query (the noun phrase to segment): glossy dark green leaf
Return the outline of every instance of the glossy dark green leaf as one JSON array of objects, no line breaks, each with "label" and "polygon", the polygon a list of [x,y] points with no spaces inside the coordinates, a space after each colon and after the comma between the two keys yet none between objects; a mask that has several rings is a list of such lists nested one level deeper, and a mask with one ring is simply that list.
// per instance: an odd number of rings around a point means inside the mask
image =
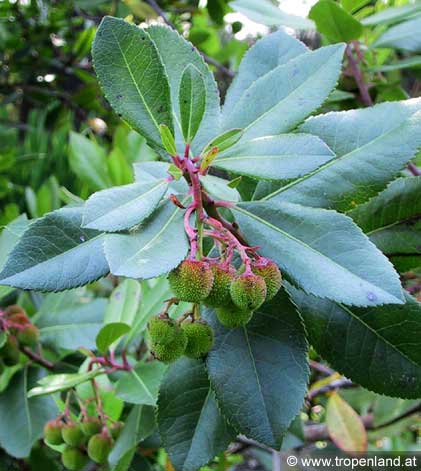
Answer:
[{"label": "glossy dark green leaf", "polygon": [[3,229],[0,236],[0,269],[2,269],[10,253],[20,238],[27,228],[29,224],[29,222],[26,215],[21,215],[10,223],[5,227]]},{"label": "glossy dark green leaf", "polygon": [[162,148],[159,129],[159,124],[165,124],[173,131],[172,113],[170,91],[166,72],[154,43],[147,32],[121,19],[110,17],[105,17],[99,26],[92,49],[95,70],[104,93],[114,110],[134,128],[147,139],[148,143],[154,147]]},{"label": "glossy dark green leaf", "polygon": [[179,91],[179,103],[182,131],[186,143],[191,143],[195,136],[199,128],[203,118],[206,107],[206,87],[203,76],[199,70],[194,65],[190,64],[184,70],[181,79]]},{"label": "glossy dark green leaf", "polygon": [[141,225],[137,231],[130,234],[107,234],[105,241],[105,252],[113,275],[146,279],[155,277],[168,272],[183,260],[188,250],[188,243],[184,229],[183,212],[171,202],[167,201],[161,205],[151,218]]},{"label": "glossy dark green leaf", "polygon": [[190,64],[197,68],[204,78],[206,89],[206,106],[201,125],[192,143],[192,152],[198,155],[209,140],[220,134],[220,113],[219,92],[214,77],[198,51],[180,35],[176,32],[167,27],[155,25],[148,28],[147,31],[156,46],[162,62],[167,72],[169,81],[173,111],[176,117],[175,138],[177,146],[180,152],[184,151],[183,139],[180,125],[181,121],[178,98],[181,79],[183,73],[186,67]]},{"label": "glossy dark green leaf", "polygon": [[365,204],[348,213],[383,253],[387,254],[397,266],[401,266],[406,270],[411,267],[415,268],[421,265],[421,177],[400,178],[393,182],[380,194]]},{"label": "glossy dark green leaf", "polygon": [[38,386],[33,387],[28,393],[28,398],[52,394],[56,392],[65,391],[78,385],[84,383],[101,374],[100,370],[94,370],[89,372],[77,373],[67,373],[51,375],[45,377],[38,381]]},{"label": "glossy dark green leaf", "polygon": [[139,363],[132,371],[125,373],[117,383],[116,388],[116,394],[126,402],[137,404],[141,404],[155,406],[158,396],[158,392],[162,377],[166,369],[165,365],[157,361],[153,362],[147,363]]},{"label": "glossy dark green leaf", "polygon": [[214,167],[220,168],[234,173],[262,179],[277,180],[296,178],[313,170],[335,157],[332,151],[317,137],[303,134],[283,134],[285,135],[263,137],[239,144],[219,154],[213,163]]},{"label": "glossy dark green leaf", "polygon": [[57,351],[63,349],[74,350],[83,347],[90,349],[95,349],[95,339],[102,325],[105,309],[107,304],[105,299],[98,298],[89,302],[84,299],[75,291],[67,291],[60,293],[50,293],[44,298],[40,308],[34,318],[34,322],[40,330],[41,340],[44,345]]},{"label": "glossy dark green leaf", "polygon": [[345,10],[337,3],[332,0],[319,0],[312,8],[309,14],[309,16],[316,24],[318,32],[324,35],[332,42],[349,42],[350,40],[357,39],[361,36],[363,29],[361,23]]},{"label": "glossy dark green leaf", "polygon": [[331,366],[355,382],[377,393],[405,398],[419,398],[421,393],[421,347],[418,339],[421,334],[421,305],[410,296],[406,295],[406,303],[402,305],[389,305],[365,308],[349,307],[339,303],[314,297],[288,285],[288,289],[303,318],[309,341],[321,356],[329,362]]},{"label": "glossy dark green leaf", "polygon": [[248,243],[261,247],[262,255],[272,258],[279,266],[296,284],[309,293],[349,304],[364,306],[391,303],[403,303],[404,298],[398,275],[389,261],[348,217],[332,211],[310,208],[288,203],[271,202],[241,203],[234,208],[235,217]]},{"label": "glossy dark green leaf", "polygon": [[22,288],[47,291],[58,291],[77,287],[94,281],[106,275],[109,271],[108,265],[103,252],[104,235],[94,230],[81,228],[82,218],[82,207],[66,207],[48,214],[32,223],[24,233],[18,243],[14,248],[0,275],[0,284]]},{"label": "glossy dark green leaf", "polygon": [[290,424],[301,408],[304,398],[309,372],[307,362],[307,346],[303,327],[294,307],[285,293],[281,292],[275,299],[259,308],[249,323],[245,327],[236,329],[227,329],[221,326],[211,310],[206,311],[206,319],[211,323],[215,333],[215,344],[207,358],[207,365],[210,380],[222,412],[238,432],[274,448],[279,449],[284,435]]},{"label": "glossy dark green leaf", "polygon": [[236,104],[246,93],[257,79],[264,76],[277,67],[286,63],[292,59],[308,51],[307,47],[304,44],[282,30],[280,30],[257,41],[247,52],[243,58],[236,76],[228,89],[224,103],[223,112],[224,117],[228,115]]},{"label": "glossy dark green leaf", "polygon": [[136,448],[139,442],[143,440],[153,433],[156,426],[155,419],[155,413],[153,408],[149,406],[134,406],[130,412],[125,422],[124,428],[115,443],[109,457],[109,462],[115,471],[122,471],[127,469],[124,465],[131,462]]},{"label": "glossy dark green leaf", "polygon": [[89,198],[85,204],[83,216],[83,227],[93,229],[109,232],[114,232],[129,229],[138,224],[148,217],[153,212],[160,202],[167,190],[168,184],[165,178],[149,183],[135,183],[127,185],[114,187],[94,194]]},{"label": "glossy dark green leaf", "polygon": [[0,396],[0,413],[1,417],[0,426],[0,445],[8,454],[17,458],[24,458],[28,456],[35,441],[41,438],[43,434],[43,429],[46,422],[52,419],[57,415],[58,411],[53,399],[48,397],[36,398],[27,398],[27,392],[41,376],[42,372],[38,369],[26,367],[14,376],[6,390]]},{"label": "glossy dark green leaf", "polygon": [[176,471],[195,471],[210,461],[219,453],[225,450],[234,437],[230,428],[222,417],[215,400],[214,394],[211,389],[204,364],[201,360],[182,358],[170,366],[163,380],[158,401],[158,426],[163,445],[169,455],[172,464]]},{"label": "glossy dark green leaf", "polygon": [[301,126],[300,131],[319,136],[330,147],[337,157],[310,173],[285,185],[264,198],[276,201],[287,201],[308,206],[332,208],[343,210],[352,209],[357,204],[363,203],[383,189],[397,174],[414,155],[421,144],[421,98],[406,101],[385,103],[366,109],[330,113],[309,119]]},{"label": "glossy dark green leaf", "polygon": [[113,322],[107,324],[102,327],[98,334],[96,338],[96,343],[98,350],[102,353],[106,353],[109,348],[115,341],[119,339],[130,331],[130,325],[120,322]]},{"label": "glossy dark green leaf", "polygon": [[241,128],[245,131],[241,140],[246,141],[254,138],[285,133],[295,128],[300,122],[321,105],[335,87],[340,74],[344,48],[344,44],[337,44],[301,54],[256,80],[224,116],[223,128],[227,130],[233,128]]}]

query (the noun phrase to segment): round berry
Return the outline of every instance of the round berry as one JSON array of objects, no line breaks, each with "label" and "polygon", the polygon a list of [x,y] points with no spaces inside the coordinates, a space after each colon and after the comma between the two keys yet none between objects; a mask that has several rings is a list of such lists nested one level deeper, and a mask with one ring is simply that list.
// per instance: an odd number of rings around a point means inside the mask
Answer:
[{"label": "round berry", "polygon": [[273,299],[280,289],[282,284],[282,276],[280,271],[277,265],[271,260],[263,258],[256,262],[252,264],[252,269],[253,273],[263,278],[265,282],[267,290],[266,301]]},{"label": "round berry", "polygon": [[62,432],[62,427],[63,423],[59,420],[52,420],[47,422],[44,428],[44,437],[45,441],[52,445],[60,445],[63,443]]},{"label": "round berry", "polygon": [[228,328],[235,328],[243,326],[247,324],[250,320],[252,318],[253,312],[248,310],[242,310],[240,309],[232,303],[230,305],[216,309],[216,314],[218,319],[221,324]]},{"label": "round berry", "polygon": [[174,322],[170,319],[162,318],[158,317],[154,317],[149,321],[148,328],[149,335],[152,343],[167,344],[174,340],[177,332],[177,327]]},{"label": "round berry", "polygon": [[231,301],[230,288],[232,282],[235,278],[235,271],[234,267],[230,266],[226,267],[218,264],[212,264],[210,265],[213,275],[213,285],[211,290],[208,296],[204,301],[204,303],[210,306],[217,307],[225,306]]},{"label": "round berry", "polygon": [[86,466],[89,461],[88,457],[78,448],[74,447],[66,447],[62,454],[62,462],[65,468],[71,471],[80,471]]},{"label": "round berry", "polygon": [[100,432],[102,428],[102,424],[98,417],[88,417],[83,420],[83,421],[81,425],[81,428],[84,434],[88,437],[90,437]]},{"label": "round berry", "polygon": [[187,339],[187,345],[184,354],[191,358],[200,358],[209,352],[213,345],[214,337],[212,328],[205,322],[200,321],[198,322],[182,324],[182,328],[186,335]]},{"label": "round berry", "polygon": [[171,287],[174,293],[179,300],[194,303],[200,303],[207,297],[211,291],[213,283],[213,276],[212,271],[208,263],[202,261],[192,260],[184,260],[180,265],[169,273],[168,278]]},{"label": "round berry", "polygon": [[99,464],[103,464],[107,462],[108,456],[112,448],[113,444],[112,438],[100,433],[92,436],[89,440],[87,449],[88,455],[92,461]]},{"label": "round berry", "polygon": [[79,423],[69,422],[62,425],[62,437],[64,442],[68,445],[72,447],[77,447],[83,444],[86,438]]},{"label": "round berry", "polygon": [[231,284],[230,290],[232,301],[239,309],[244,310],[253,311],[262,305],[265,300],[267,291],[264,279],[260,276],[250,273],[244,273],[234,280]]}]

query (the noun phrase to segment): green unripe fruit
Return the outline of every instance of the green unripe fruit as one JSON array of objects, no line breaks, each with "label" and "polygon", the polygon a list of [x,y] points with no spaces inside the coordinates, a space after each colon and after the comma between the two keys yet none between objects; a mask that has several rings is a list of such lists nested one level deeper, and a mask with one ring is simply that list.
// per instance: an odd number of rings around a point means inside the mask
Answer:
[{"label": "green unripe fruit", "polygon": [[63,443],[62,432],[62,422],[58,420],[51,420],[45,425],[44,430],[44,437],[45,441],[52,445],[60,445]]},{"label": "green unripe fruit", "polygon": [[230,288],[231,297],[233,302],[239,309],[244,310],[253,311],[262,305],[265,300],[267,292],[265,281],[262,277],[251,273],[244,273],[233,281]]},{"label": "green unripe fruit", "polygon": [[99,464],[103,464],[107,462],[108,456],[112,448],[113,444],[111,437],[104,436],[103,434],[96,434],[90,438],[87,449],[89,457],[95,462]]},{"label": "green unripe fruit", "polygon": [[213,282],[213,276],[212,271],[208,263],[202,261],[192,260],[184,260],[178,267],[170,272],[168,278],[171,288],[178,299],[183,301],[195,303],[200,303],[207,297],[211,291]]},{"label": "green unripe fruit", "polygon": [[18,331],[17,335],[17,339],[20,344],[27,346],[32,346],[36,345],[39,339],[39,331],[37,327],[31,324],[20,330]]},{"label": "green unripe fruit", "polygon": [[243,326],[247,324],[250,320],[252,318],[253,312],[248,310],[242,310],[240,309],[232,303],[230,305],[220,308],[216,309],[216,314],[218,319],[221,324],[228,328],[235,328]]},{"label": "green unripe fruit", "polygon": [[62,429],[62,437],[64,442],[68,445],[74,447],[78,447],[84,443],[86,438],[83,432],[80,424],[74,422],[63,424]]},{"label": "green unripe fruit", "polygon": [[3,359],[4,364],[7,366],[11,366],[15,365],[19,363],[20,357],[20,353],[17,340],[15,336],[9,336],[6,341],[5,345],[1,349],[0,353]]},{"label": "green unripe fruit", "polygon": [[208,296],[204,301],[204,303],[210,306],[217,307],[224,306],[228,305],[231,301],[230,288],[232,282],[235,278],[235,270],[232,266],[226,267],[216,264],[211,264],[211,268],[213,275],[213,283],[212,288]]},{"label": "green unripe fruit", "polygon": [[263,258],[252,265],[252,269],[253,273],[260,276],[264,279],[266,286],[267,292],[266,297],[266,301],[273,299],[280,289],[282,284],[282,276],[280,271],[277,265],[273,261]]},{"label": "green unripe fruit", "polygon": [[100,432],[102,428],[102,424],[100,420],[96,417],[88,417],[81,423],[81,428],[84,434],[88,437],[90,437]]},{"label": "green unripe fruit", "polygon": [[203,356],[209,352],[213,345],[214,339],[213,331],[211,327],[207,324],[199,321],[200,322],[182,324],[182,328],[186,335],[187,339],[187,345],[184,354],[191,358],[199,358]]},{"label": "green unripe fruit", "polygon": [[89,461],[88,457],[79,449],[74,447],[66,447],[62,454],[62,462],[65,468],[71,471],[80,471],[86,466]]},{"label": "green unripe fruit", "polygon": [[122,422],[116,422],[112,424],[110,428],[110,432],[112,436],[113,439],[117,439],[119,436],[124,426],[124,423]]},{"label": "green unripe fruit", "polygon": [[170,363],[175,361],[183,355],[185,351],[187,343],[187,338],[183,330],[176,325],[176,333],[174,338],[171,342],[166,344],[156,343],[151,343],[151,349],[155,357],[159,360],[165,363]]},{"label": "green unripe fruit", "polygon": [[148,330],[152,343],[158,343],[163,345],[168,344],[173,341],[176,335],[177,331],[177,327],[171,319],[166,319],[158,317],[153,317],[150,321],[148,325]]}]

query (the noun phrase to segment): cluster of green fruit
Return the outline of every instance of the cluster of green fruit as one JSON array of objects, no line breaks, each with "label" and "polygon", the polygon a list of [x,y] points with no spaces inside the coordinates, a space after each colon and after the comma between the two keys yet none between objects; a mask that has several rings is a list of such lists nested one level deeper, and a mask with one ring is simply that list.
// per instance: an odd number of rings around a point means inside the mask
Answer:
[{"label": "cluster of green fruit", "polygon": [[33,325],[25,312],[20,306],[12,305],[0,313],[0,330],[3,336],[4,342],[0,350],[1,366],[12,366],[19,363],[20,359],[20,347],[33,347],[39,342],[39,331],[37,327]]},{"label": "cluster of green fruit", "polygon": [[[238,271],[231,265],[195,260],[184,260],[177,268],[170,272],[168,277],[171,288],[178,300],[198,304],[202,303],[215,308],[218,319],[223,325],[229,328],[241,327],[249,322],[255,310],[259,308],[264,302],[273,298],[280,289],[282,282],[281,272],[275,263],[268,259],[261,257],[255,261],[252,261],[247,270],[243,267]],[[151,342],[151,350],[156,358],[166,363],[174,361],[183,355],[193,358],[199,358],[207,354],[212,347],[214,338],[212,328],[205,322],[201,320],[195,320],[179,324],[164,314],[152,319],[149,324],[148,329]]]},{"label": "cluster of green fruit", "polygon": [[199,358],[207,354],[212,347],[214,341],[212,328],[205,322],[201,320],[190,322],[185,322],[180,325],[166,316],[159,316],[154,318],[149,322],[148,329],[151,342],[151,350],[156,358],[165,363],[169,363],[174,361],[183,355],[193,358]]},{"label": "cluster of green fruit", "polygon": [[44,438],[47,444],[58,447],[62,446],[61,451],[61,456],[62,462],[65,468],[71,471],[79,471],[85,467],[91,460],[98,464],[105,464],[112,449],[115,440],[118,436],[123,425],[121,422],[115,422],[108,429],[101,421],[98,417],[85,417],[81,423],[68,419],[65,422],[62,417],[47,422],[44,428]]},{"label": "cluster of green fruit", "polygon": [[170,286],[179,300],[195,303],[201,303],[215,308],[218,319],[223,325],[229,328],[235,328],[247,324],[250,320],[255,310],[275,296],[281,287],[282,281],[281,273],[277,265],[272,261],[263,257],[259,257],[246,268],[242,266],[239,272],[231,265],[192,260],[185,260],[168,275]]}]

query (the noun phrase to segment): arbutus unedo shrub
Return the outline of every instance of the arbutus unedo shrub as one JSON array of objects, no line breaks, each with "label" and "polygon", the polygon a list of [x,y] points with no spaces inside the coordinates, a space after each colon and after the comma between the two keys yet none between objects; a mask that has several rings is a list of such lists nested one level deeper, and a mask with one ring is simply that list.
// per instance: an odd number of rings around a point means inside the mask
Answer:
[{"label": "arbutus unedo shrub", "polygon": [[[92,462],[115,469],[130,459],[146,459],[139,444],[157,434],[175,471],[195,471],[223,452],[240,434],[277,450],[303,405],[309,379],[309,346],[351,381],[379,394],[409,398],[421,397],[421,361],[416,340],[421,334],[421,305],[403,290],[394,265],[402,261],[390,247],[397,244],[392,228],[413,219],[411,211],[402,219],[401,202],[420,191],[419,177],[395,179],[421,146],[421,99],[379,104],[368,109],[316,114],[336,86],[341,73],[344,44],[333,44],[313,51],[280,30],[259,41],[246,54],[221,106],[214,77],[196,49],[173,30],[156,25],[143,29],[119,19],[106,17],[98,28],[91,54],[102,91],[115,112],[145,139],[161,160],[134,164],[134,182],[94,192],[83,204],[66,206],[29,223],[13,248],[0,275],[0,284],[27,290],[54,292],[33,317],[15,307],[0,312],[1,364],[19,368],[12,384],[16,390],[30,384],[30,401],[42,412],[45,443],[62,456],[63,466],[77,471]],[[114,287],[108,303],[100,298],[75,301],[75,290],[110,275]],[[51,335],[62,328],[56,310],[85,323],[78,335]],[[72,350],[84,358],[77,371],[68,372],[63,358]],[[51,372],[47,377],[33,376],[34,363]],[[57,394],[59,411],[51,416],[50,394]],[[42,429],[31,434],[29,449],[41,435]],[[329,398],[332,411],[339,398],[334,392]]]}]

